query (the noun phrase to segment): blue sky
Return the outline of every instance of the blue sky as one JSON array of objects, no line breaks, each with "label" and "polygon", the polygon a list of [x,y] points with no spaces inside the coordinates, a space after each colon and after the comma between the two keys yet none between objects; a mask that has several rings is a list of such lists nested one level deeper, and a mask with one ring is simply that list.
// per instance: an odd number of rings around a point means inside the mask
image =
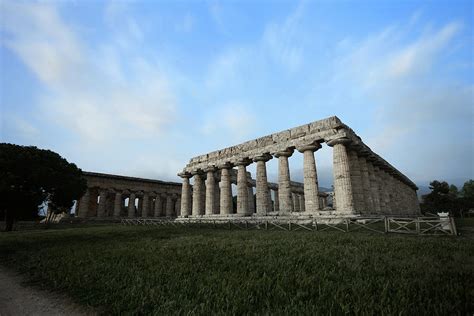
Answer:
[{"label": "blue sky", "polygon": [[[1,50],[0,141],[52,149],[85,170],[178,181],[176,174],[194,156],[330,116],[336,115],[356,131],[371,148],[417,183],[423,185],[434,179],[443,179],[459,184],[474,176],[474,36],[473,32],[474,12],[472,1],[22,1],[0,1]],[[316,155],[321,186],[331,185],[331,149],[325,146]],[[301,180],[302,156],[297,152],[290,160],[293,179]],[[268,163],[270,180],[276,181],[276,159]]]}]

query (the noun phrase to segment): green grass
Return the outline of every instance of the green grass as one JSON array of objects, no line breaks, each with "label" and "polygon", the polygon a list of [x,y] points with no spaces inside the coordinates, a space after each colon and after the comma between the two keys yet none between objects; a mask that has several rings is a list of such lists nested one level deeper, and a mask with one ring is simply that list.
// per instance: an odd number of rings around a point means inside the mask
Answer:
[{"label": "green grass", "polygon": [[246,231],[197,228],[127,227],[117,225],[18,232],[0,234],[0,263],[23,272],[33,284],[66,293],[79,303],[97,308],[101,313],[146,314],[299,314],[451,315],[472,313],[474,297],[474,245],[471,238],[399,236],[358,233],[291,231]]}]

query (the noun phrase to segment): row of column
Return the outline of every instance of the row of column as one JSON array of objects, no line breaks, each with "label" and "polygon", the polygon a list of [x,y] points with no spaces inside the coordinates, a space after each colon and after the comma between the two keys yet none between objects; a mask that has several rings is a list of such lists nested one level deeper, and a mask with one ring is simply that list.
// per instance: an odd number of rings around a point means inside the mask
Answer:
[{"label": "row of column", "polygon": [[[295,148],[303,154],[304,166],[304,193],[303,198],[292,196],[289,165],[288,158],[292,156],[295,151],[291,148],[271,154],[266,154],[255,157],[242,159],[232,164],[227,162],[218,166],[210,166],[204,170],[195,170],[190,173],[184,172],[178,175],[183,178],[181,201],[181,215],[186,216],[190,215],[217,214],[227,215],[232,213],[231,168],[237,166],[237,214],[245,216],[251,215],[253,203],[249,204],[249,200],[254,194],[249,194],[248,181],[246,167],[253,162],[257,164],[256,169],[256,213],[260,215],[266,215],[271,212],[271,200],[265,163],[274,157],[278,158],[278,198],[274,198],[281,216],[297,210],[312,214],[320,212],[325,206],[320,202],[316,162],[314,154],[321,146],[318,142],[308,145]],[[378,160],[370,153],[356,147],[350,147],[350,140],[346,138],[337,138],[326,143],[333,148],[333,167],[334,185],[333,206],[338,214],[384,214],[419,213],[419,206],[415,188],[400,180],[398,175]],[[190,178],[194,177],[194,187],[191,191]],[[220,181],[215,177],[216,173],[220,173]],[[219,204],[215,202],[218,195]],[[204,174],[207,180],[204,184]]]},{"label": "row of column", "polygon": [[[242,159],[233,164],[229,162],[216,166],[210,166],[204,170],[196,170],[190,173],[184,172],[178,175],[183,178],[181,205],[181,216],[208,214],[218,214],[227,215],[232,213],[231,169],[235,166],[237,167],[237,214],[247,216],[253,213],[249,200],[254,194],[249,194],[247,166],[253,162],[256,163],[256,214],[261,215],[266,215],[272,211],[272,201],[267,177],[266,162],[275,157],[279,160],[278,188],[274,204],[274,209],[279,211],[279,214],[288,214],[294,211],[299,211],[315,213],[321,210],[319,195],[318,182],[314,152],[322,147],[319,143],[297,148],[304,156],[304,195],[298,195],[292,191],[288,158],[293,155],[294,149],[289,149],[271,154],[265,154],[255,157]],[[215,197],[218,193],[220,201],[219,212],[215,210]],[[190,177],[194,178],[193,190],[191,190]],[[220,181],[216,181],[216,170],[220,175]],[[201,198],[205,189],[205,200]],[[203,178],[206,174],[206,183],[204,184]]]},{"label": "row of column", "polygon": [[[179,216],[181,207],[181,197],[177,194],[158,194],[154,192],[140,192],[140,193],[124,191],[119,191],[107,189],[99,189],[98,194],[93,194],[89,187],[86,192],[80,200],[77,210],[80,217],[107,217],[111,216],[116,217],[121,217],[125,215],[127,217],[172,217]],[[110,204],[108,200],[113,194],[113,205],[110,210]],[[124,202],[128,197],[128,206],[125,207]],[[138,207],[135,205],[138,198]]]},{"label": "row of column", "polygon": [[333,147],[334,196],[337,211],[342,213],[389,214],[414,214],[419,213],[419,204],[415,188],[400,180],[398,175],[375,157],[369,152],[356,146],[351,146],[351,141],[346,138],[340,138],[328,142],[328,145]]}]

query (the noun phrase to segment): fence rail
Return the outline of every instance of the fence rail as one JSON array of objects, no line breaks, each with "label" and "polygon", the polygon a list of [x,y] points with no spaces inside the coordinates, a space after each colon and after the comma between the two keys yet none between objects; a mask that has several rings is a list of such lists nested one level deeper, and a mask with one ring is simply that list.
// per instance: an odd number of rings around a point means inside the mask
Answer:
[{"label": "fence rail", "polygon": [[295,231],[299,230],[316,231],[323,231],[330,230],[344,232],[362,231],[363,230],[382,234],[391,233],[422,235],[458,235],[453,217],[440,218],[436,217],[394,217],[382,216],[380,217],[355,217],[351,218],[331,217],[304,219],[271,219],[267,220],[255,219],[199,219],[145,218],[125,218],[121,219],[121,223],[125,225],[143,225],[183,227],[190,226],[201,226],[218,228],[248,230],[254,229],[261,230],[276,230]]}]

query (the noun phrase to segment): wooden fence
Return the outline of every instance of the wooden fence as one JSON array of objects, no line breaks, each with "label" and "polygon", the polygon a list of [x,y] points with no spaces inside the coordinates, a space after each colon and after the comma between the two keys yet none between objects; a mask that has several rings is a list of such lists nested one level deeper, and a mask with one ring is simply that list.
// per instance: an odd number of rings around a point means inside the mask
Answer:
[{"label": "wooden fence", "polygon": [[306,219],[271,219],[267,220],[255,219],[193,219],[149,218],[135,218],[133,219],[125,218],[121,220],[122,224],[127,225],[143,225],[166,226],[184,227],[188,226],[199,227],[206,227],[248,230],[252,229],[267,230],[278,230],[295,231],[299,230],[318,231],[325,231],[330,230],[343,232],[368,231],[382,234],[393,233],[420,235],[458,235],[453,217],[440,218],[438,217],[392,217],[382,216],[380,217],[356,217],[350,218],[330,217]]}]

